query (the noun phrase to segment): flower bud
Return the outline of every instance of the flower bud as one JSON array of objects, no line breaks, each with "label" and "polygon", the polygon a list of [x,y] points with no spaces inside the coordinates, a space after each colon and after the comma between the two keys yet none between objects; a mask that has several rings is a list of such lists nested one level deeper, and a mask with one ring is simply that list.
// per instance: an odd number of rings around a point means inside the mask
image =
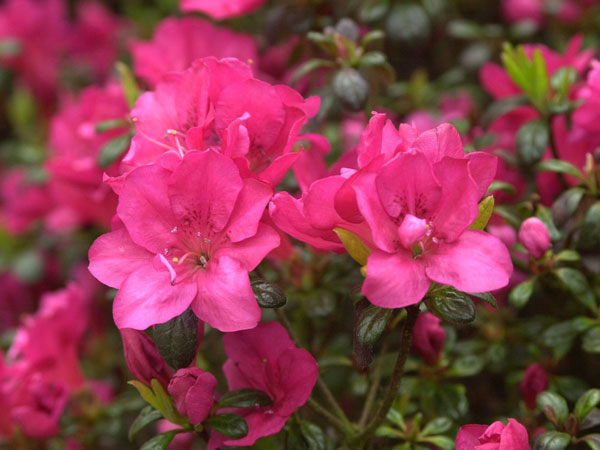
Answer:
[{"label": "flower bud", "polygon": [[172,373],[153,342],[143,331],[130,329],[120,329],[123,342],[125,360],[129,369],[136,379],[149,386],[152,379],[157,379],[164,388],[168,386]]},{"label": "flower bud", "polygon": [[427,312],[420,315],[417,320],[415,326],[412,345],[412,351],[421,356],[424,361],[429,365],[435,365],[439,361],[446,335],[444,330],[440,325],[441,319],[428,312]]},{"label": "flower bud", "polygon": [[528,251],[533,258],[540,258],[550,248],[550,236],[548,230],[542,221],[535,217],[531,217],[523,222],[519,231],[518,236],[520,241]]},{"label": "flower bud", "polygon": [[547,374],[543,367],[539,363],[534,363],[527,368],[520,384],[520,389],[521,395],[527,407],[532,410],[536,408],[536,398],[539,393],[546,390],[549,384],[549,379]]},{"label": "flower bud", "polygon": [[187,416],[194,425],[196,425],[204,421],[208,415],[214,403],[214,391],[217,384],[217,380],[211,373],[205,372],[202,369],[195,367],[178,370],[170,381],[168,388],[168,392],[173,398],[177,409],[180,414]]}]

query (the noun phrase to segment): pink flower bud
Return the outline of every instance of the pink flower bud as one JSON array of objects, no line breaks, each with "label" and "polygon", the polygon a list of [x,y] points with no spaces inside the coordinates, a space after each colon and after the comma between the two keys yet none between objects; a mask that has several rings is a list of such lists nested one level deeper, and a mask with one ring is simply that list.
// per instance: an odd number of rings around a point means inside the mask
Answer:
[{"label": "pink flower bud", "polygon": [[485,425],[471,424],[461,427],[458,433],[456,441],[456,450],[502,450],[506,449],[515,450],[530,450],[529,439],[527,431],[524,426],[514,419],[510,418],[507,425],[499,421],[495,422],[489,426]]},{"label": "pink flower bud", "polygon": [[143,331],[130,329],[120,329],[123,342],[125,360],[129,369],[136,379],[149,386],[152,379],[157,379],[166,389],[172,376],[172,372],[158,351],[154,343]]},{"label": "pink flower bud", "polygon": [[168,388],[169,394],[173,397],[176,406],[179,413],[188,417],[195,426],[205,420],[209,413],[214,403],[214,393],[217,383],[216,378],[210,373],[204,371],[196,367],[192,367],[178,370],[170,381]]},{"label": "pink flower bud", "polygon": [[530,409],[535,410],[537,394],[546,390],[549,384],[549,378],[544,368],[539,363],[534,363],[527,368],[520,384],[520,389],[521,395],[526,405]]},{"label": "pink flower bud", "polygon": [[528,251],[534,258],[540,258],[550,248],[550,236],[548,230],[542,221],[535,217],[531,217],[523,222],[519,231],[518,236],[520,241]]},{"label": "pink flower bud", "polygon": [[441,320],[429,312],[420,315],[416,321],[412,346],[412,351],[421,356],[428,365],[435,365],[439,361],[441,354],[443,345],[445,341],[445,331],[440,325]]}]

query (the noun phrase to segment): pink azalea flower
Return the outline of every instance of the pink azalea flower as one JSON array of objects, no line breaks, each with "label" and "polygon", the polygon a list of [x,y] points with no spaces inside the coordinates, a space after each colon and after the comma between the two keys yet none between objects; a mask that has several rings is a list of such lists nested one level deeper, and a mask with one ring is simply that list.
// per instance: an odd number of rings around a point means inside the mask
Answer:
[{"label": "pink azalea flower", "polygon": [[458,433],[456,441],[456,450],[530,450],[529,440],[527,431],[524,426],[514,419],[509,418],[507,426],[498,421],[488,426],[472,424],[461,427]]},{"label": "pink azalea flower", "polygon": [[193,12],[195,11],[202,12],[214,18],[219,20],[246,14],[253,11],[261,6],[266,0],[181,0],[180,5],[183,12]]},{"label": "pink azalea flower", "polygon": [[83,385],[84,380],[79,363],[79,350],[81,341],[87,326],[89,315],[89,298],[83,290],[75,283],[71,283],[64,289],[46,294],[42,297],[39,310],[36,314],[27,318],[22,327],[18,329],[13,343],[8,354],[11,365],[19,366],[28,372],[34,372],[47,382],[62,385],[70,392],[80,389]]},{"label": "pink azalea flower", "polygon": [[40,98],[47,104],[54,99],[59,69],[60,57],[66,46],[67,40],[67,22],[64,0],[6,0],[0,8],[0,40],[9,39],[14,40],[18,47],[16,55],[0,58],[0,66],[7,67],[15,71],[19,80],[26,84],[34,93],[36,97]]},{"label": "pink azalea flower", "polygon": [[180,414],[189,418],[192,424],[197,425],[204,421],[208,416],[214,403],[214,392],[217,385],[217,380],[212,374],[196,367],[179,369],[171,379],[168,388],[169,395],[173,398],[176,408]]},{"label": "pink azalea flower", "polygon": [[52,202],[48,194],[48,190],[46,185],[29,179],[26,168],[15,166],[1,175],[0,182],[0,223],[13,233],[18,234],[25,232],[30,229],[33,224],[48,213],[52,206]]},{"label": "pink azalea flower", "polygon": [[532,410],[536,408],[536,399],[538,394],[546,390],[549,385],[549,378],[547,373],[543,367],[538,363],[534,363],[527,368],[520,383],[520,389],[521,395],[527,407]]},{"label": "pink azalea flower", "polygon": [[106,79],[118,56],[119,42],[125,37],[126,23],[100,3],[92,0],[87,0],[77,4],[77,20],[69,34],[69,57],[76,61],[89,67],[95,79],[101,81]]},{"label": "pink azalea flower", "polygon": [[116,210],[117,198],[109,186],[103,184],[103,174],[105,170],[110,175],[119,175],[119,160],[106,168],[100,167],[98,160],[100,152],[106,142],[126,132],[126,126],[100,132],[96,132],[96,124],[103,121],[115,119],[126,119],[129,110],[119,84],[111,83],[104,88],[90,87],[84,89],[77,100],[67,99],[59,112],[53,117],[50,127],[50,157],[46,165],[51,176],[50,190],[57,206],[48,218],[48,223],[51,228],[62,229],[80,224],[91,223],[98,224],[108,228]]},{"label": "pink azalea flower", "polygon": [[184,72],[170,74],[152,91],[140,96],[132,113],[132,119],[136,125],[136,134],[132,141],[131,147],[124,160],[125,165],[132,167],[155,162],[165,155],[161,164],[166,165],[171,161],[180,159],[185,153],[194,150],[214,149],[232,158],[238,166],[243,178],[254,176],[272,185],[277,184],[300,154],[292,151],[300,129],[319,109],[319,97],[312,97],[305,101],[295,90],[285,86],[273,86],[254,78],[249,67],[235,59],[224,59],[204,58],[195,62],[190,69]]},{"label": "pink azalea flower", "polygon": [[441,356],[443,346],[446,336],[445,331],[440,325],[441,320],[429,312],[426,312],[419,315],[416,322],[413,336],[412,351],[418,354],[429,365],[436,365]]},{"label": "pink azalea flower", "polygon": [[208,448],[212,450],[224,446],[251,446],[258,438],[279,432],[296,409],[304,405],[310,396],[317,379],[318,367],[313,357],[305,350],[297,348],[282,325],[276,322],[260,323],[255,329],[225,334],[224,339],[225,350],[229,359],[225,363],[223,368],[230,390],[249,388],[261,390],[270,396],[273,401],[272,405],[263,407],[226,410],[244,416],[248,424],[249,432],[244,438],[233,440],[212,431]]},{"label": "pink azalea flower", "polygon": [[538,26],[542,24],[544,19],[544,4],[545,0],[502,0],[502,12],[507,21],[510,22],[531,21],[538,25]]},{"label": "pink azalea flower", "polygon": [[235,57],[242,61],[250,64],[258,58],[257,44],[252,36],[235,32],[226,28],[218,27],[208,21],[195,17],[189,17],[179,18],[169,17],[160,22],[155,31],[151,41],[134,40],[130,45],[133,58],[134,73],[153,87],[158,84],[165,74],[172,72],[181,72],[190,67],[195,60],[204,57],[213,56],[217,58]]},{"label": "pink azalea flower", "polygon": [[527,219],[522,223],[518,234],[519,240],[531,255],[535,258],[539,258],[543,256],[550,247],[550,236],[547,228],[543,222],[535,216]]},{"label": "pink azalea flower", "polygon": [[235,331],[254,327],[260,319],[260,310],[253,295],[248,275],[279,242],[278,234],[270,227],[259,222],[272,193],[270,186],[253,179],[242,179],[237,168],[230,158],[211,150],[188,153],[173,172],[157,165],[138,167],[127,176],[122,187],[117,213],[124,226],[100,237],[89,250],[90,272],[100,281],[119,290],[113,305],[114,320],[119,328],[145,329],[151,325],[164,322],[180,314],[190,306],[199,318],[222,331]]}]

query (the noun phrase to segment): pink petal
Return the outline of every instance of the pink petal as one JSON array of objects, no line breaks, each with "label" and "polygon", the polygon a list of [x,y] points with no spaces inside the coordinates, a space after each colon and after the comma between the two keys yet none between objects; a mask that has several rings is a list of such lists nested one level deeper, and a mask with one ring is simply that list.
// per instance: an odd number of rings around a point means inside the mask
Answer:
[{"label": "pink petal", "polygon": [[473,152],[466,155],[466,158],[470,161],[469,168],[470,173],[478,188],[478,194],[480,198],[485,195],[489,186],[494,179],[496,174],[498,161],[498,157],[482,152]]},{"label": "pink petal", "polygon": [[230,247],[219,249],[214,257],[218,258],[222,255],[228,255],[241,263],[244,268],[248,271],[254,270],[267,255],[273,250],[279,246],[280,242],[279,234],[270,226],[260,223],[255,235],[249,238],[234,244]]},{"label": "pink petal", "polygon": [[163,323],[179,315],[188,308],[196,296],[197,284],[190,279],[172,284],[168,270],[156,270],[152,263],[141,267],[130,275],[123,283],[114,301],[113,308],[113,314],[116,325],[120,328],[130,328],[141,330],[158,323]]},{"label": "pink petal", "polygon": [[455,242],[448,244],[440,244],[433,254],[425,256],[426,266],[425,270],[429,278],[439,283],[452,286],[461,291],[468,292],[486,292],[498,289],[507,285],[512,271],[512,262],[508,251],[504,244],[496,237],[479,230],[466,230]]},{"label": "pink petal", "polygon": [[515,419],[509,418],[508,423],[502,432],[499,450],[530,450],[528,433],[525,427],[517,421]]},{"label": "pink petal", "polygon": [[426,155],[431,162],[434,163],[439,161],[446,156],[456,158],[464,158],[464,154],[462,142],[459,134],[456,128],[449,124],[443,124],[433,129],[426,131],[419,136],[413,144],[419,151]]},{"label": "pink petal", "polygon": [[238,242],[253,236],[256,234],[259,222],[265,211],[266,206],[273,195],[273,189],[268,185],[257,180],[251,179],[247,179],[243,181],[243,186],[237,198],[235,206],[227,226],[227,235],[232,242]]},{"label": "pink petal", "polygon": [[115,231],[102,235],[93,243],[89,251],[89,271],[101,282],[111,287],[118,289],[126,278],[133,272],[142,266],[151,263],[152,259],[154,255],[133,242],[125,228],[122,228]]},{"label": "pink petal", "polygon": [[475,450],[475,448],[479,443],[479,437],[484,433],[487,428],[487,425],[469,424],[470,425],[465,425],[460,428],[456,440],[456,450]]},{"label": "pink petal", "polygon": [[373,304],[386,308],[399,308],[418,303],[428,291],[431,282],[425,274],[425,266],[422,260],[413,258],[410,252],[402,251],[391,255],[375,249],[368,258],[367,267],[367,275],[362,288],[362,292]]},{"label": "pink petal", "polygon": [[228,256],[224,255],[217,259],[213,258],[209,261],[206,271],[198,271],[195,277],[198,289],[198,295],[192,304],[192,308],[198,317],[213,327],[225,332],[237,331],[255,327],[261,319],[261,312],[251,288],[247,270],[236,260]]}]

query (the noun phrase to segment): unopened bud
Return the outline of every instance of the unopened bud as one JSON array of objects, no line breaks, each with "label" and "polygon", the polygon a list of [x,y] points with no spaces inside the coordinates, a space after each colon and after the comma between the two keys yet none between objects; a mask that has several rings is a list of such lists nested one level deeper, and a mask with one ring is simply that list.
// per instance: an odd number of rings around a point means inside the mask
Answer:
[{"label": "unopened bud", "polygon": [[523,245],[534,258],[540,258],[550,248],[550,236],[548,230],[543,222],[539,219],[535,217],[531,217],[523,222],[519,231],[518,236],[520,241]]}]

